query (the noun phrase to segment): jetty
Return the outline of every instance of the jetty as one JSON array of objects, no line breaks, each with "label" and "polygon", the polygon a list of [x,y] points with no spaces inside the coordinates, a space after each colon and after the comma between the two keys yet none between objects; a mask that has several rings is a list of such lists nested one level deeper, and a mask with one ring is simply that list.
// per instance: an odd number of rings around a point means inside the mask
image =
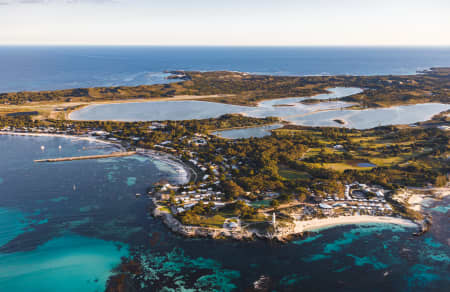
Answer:
[{"label": "jetty", "polygon": [[79,160],[98,159],[114,157],[121,157],[135,155],[137,151],[129,151],[127,152],[113,152],[109,154],[98,155],[84,156],[71,157],[55,158],[45,159],[35,160],[33,161],[39,163],[42,162],[57,162],[70,161]]}]

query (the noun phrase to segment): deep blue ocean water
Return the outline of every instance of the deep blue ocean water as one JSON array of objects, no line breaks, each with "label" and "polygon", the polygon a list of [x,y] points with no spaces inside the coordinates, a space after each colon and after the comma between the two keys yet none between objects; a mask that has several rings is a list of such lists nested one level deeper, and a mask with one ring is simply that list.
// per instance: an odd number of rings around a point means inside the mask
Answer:
[{"label": "deep blue ocean water", "polygon": [[198,70],[202,71],[221,70],[231,70],[262,74],[291,75],[332,75],[341,74],[364,75],[391,74],[414,74],[418,70],[427,69],[434,66],[450,66],[450,47],[427,48],[423,47],[399,47],[395,48],[375,47],[0,47],[0,92],[6,92],[28,90],[43,90],[103,86],[151,84],[165,82],[164,70]]}]

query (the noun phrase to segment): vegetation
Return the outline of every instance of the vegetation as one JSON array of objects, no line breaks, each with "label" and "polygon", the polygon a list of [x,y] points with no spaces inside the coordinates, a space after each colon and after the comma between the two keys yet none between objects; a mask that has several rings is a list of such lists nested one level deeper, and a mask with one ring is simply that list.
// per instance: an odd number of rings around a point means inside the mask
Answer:
[{"label": "vegetation", "polygon": [[253,105],[262,100],[295,96],[302,97],[311,96],[327,92],[327,88],[340,86],[365,88],[364,92],[343,98],[343,100],[359,103],[363,107],[384,107],[393,105],[432,102],[449,103],[450,68],[436,68],[421,74],[402,76],[308,76],[304,77],[282,76],[254,75],[243,73],[222,71],[214,72],[193,72],[175,71],[171,73],[183,76],[183,81],[174,82],[165,84],[147,85],[132,87],[107,87],[71,89],[51,91],[6,93],[0,94],[0,104],[10,104],[14,105],[25,104],[32,102],[64,102],[68,103],[136,99],[147,99],[185,95],[196,96],[211,96],[205,100],[230,104]]}]

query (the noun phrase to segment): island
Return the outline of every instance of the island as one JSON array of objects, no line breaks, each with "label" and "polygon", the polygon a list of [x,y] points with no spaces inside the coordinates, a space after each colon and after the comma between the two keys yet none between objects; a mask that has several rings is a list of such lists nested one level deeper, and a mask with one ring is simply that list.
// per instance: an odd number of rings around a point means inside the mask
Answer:
[{"label": "island", "polygon": [[[353,102],[360,108],[431,102],[449,103],[450,68],[436,68],[416,75],[406,76],[323,76],[301,77],[263,76],[234,72],[195,72],[173,71],[175,82],[148,86],[77,89],[39,92],[0,93],[0,134],[45,135],[59,135],[91,139],[120,145],[121,154],[116,152],[111,155],[149,155],[165,157],[178,165],[180,170],[188,174],[186,183],[175,185],[163,180],[148,188],[146,197],[151,201],[153,215],[161,218],[171,230],[184,236],[222,238],[245,240],[260,238],[286,241],[315,229],[344,224],[375,222],[398,224],[414,228],[415,235],[425,232],[432,219],[417,208],[417,190],[443,189],[442,195],[448,195],[449,151],[449,111],[441,113],[429,121],[408,125],[385,126],[362,130],[337,127],[309,127],[284,123],[282,127],[271,130],[271,134],[262,138],[225,139],[211,133],[219,130],[278,124],[282,122],[276,117],[256,118],[232,113],[215,118],[195,120],[122,122],[118,121],[75,121],[66,118],[71,111],[94,102],[129,101],[139,99],[162,100],[179,99],[199,99],[230,104],[253,105],[260,100],[297,96],[309,96],[327,92],[327,88],[338,86],[352,86],[364,88],[363,92],[341,99]],[[335,123],[345,126],[345,121],[336,118]]]},{"label": "island", "polygon": [[[264,100],[292,97],[311,97],[315,95],[329,93],[327,89],[335,87],[355,87],[365,89],[360,93],[337,99],[343,101],[355,103],[354,109],[374,108],[433,102],[450,103],[449,89],[450,68],[432,68],[415,75],[387,76],[306,76],[302,77],[288,76],[257,75],[238,72],[219,71],[209,72],[170,71],[174,79],[170,78],[168,83],[164,84],[146,85],[131,87],[107,87],[85,88],[32,92],[20,92],[0,93],[0,114],[14,114],[18,112],[27,112],[38,111],[40,116],[44,118],[67,118],[68,113],[79,108],[94,104],[117,102],[183,100],[200,100],[228,104],[254,106]],[[304,103],[317,103],[331,100],[305,99]]]}]

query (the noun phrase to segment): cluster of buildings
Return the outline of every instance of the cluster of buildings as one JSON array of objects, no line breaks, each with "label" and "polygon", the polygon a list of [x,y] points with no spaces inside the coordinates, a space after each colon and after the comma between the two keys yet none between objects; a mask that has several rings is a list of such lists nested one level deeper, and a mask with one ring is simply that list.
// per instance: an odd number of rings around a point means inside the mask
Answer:
[{"label": "cluster of buildings", "polygon": [[219,181],[209,183],[201,183],[197,185],[173,186],[169,184],[165,184],[155,189],[154,192],[159,200],[170,200],[174,203],[170,207],[172,213],[177,214],[188,210],[200,202],[207,204],[212,203],[215,209],[226,205],[222,200],[223,192],[218,190]]},{"label": "cluster of buildings", "polygon": [[392,206],[385,200],[385,191],[380,187],[374,186],[370,187],[366,185],[355,182],[356,183],[349,184],[345,186],[344,198],[340,198],[336,196],[333,197],[329,196],[323,199],[319,206],[322,210],[324,214],[332,214],[338,209],[348,215],[358,214],[375,215],[387,215],[392,214],[393,210]]}]

